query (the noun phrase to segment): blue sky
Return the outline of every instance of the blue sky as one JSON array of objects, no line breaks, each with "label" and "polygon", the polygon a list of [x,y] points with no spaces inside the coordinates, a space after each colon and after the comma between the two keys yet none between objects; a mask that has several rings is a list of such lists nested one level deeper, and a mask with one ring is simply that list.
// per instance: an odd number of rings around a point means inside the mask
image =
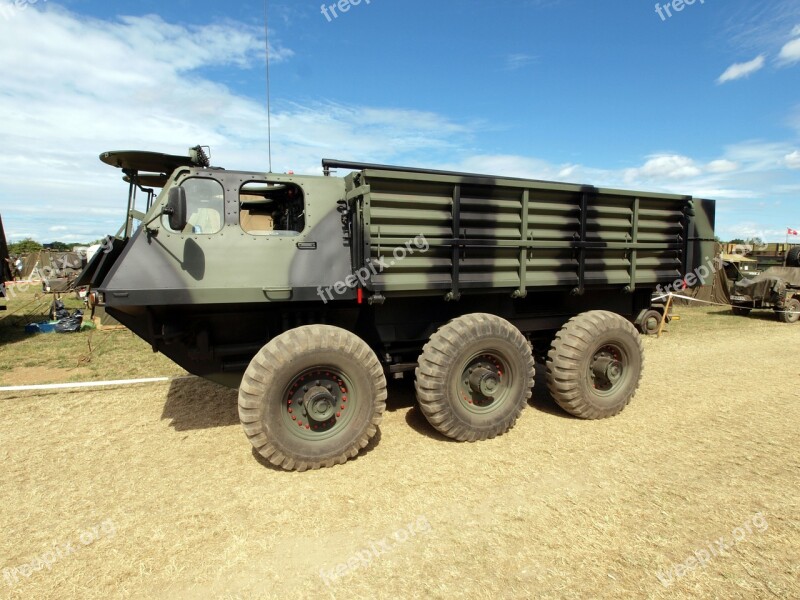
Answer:
[{"label": "blue sky", "polygon": [[[694,194],[719,200],[718,234],[725,239],[754,236],[781,242],[788,226],[800,230],[800,6],[796,0],[706,0],[657,13],[655,1],[587,2],[583,0],[440,0],[366,0],[329,19],[321,11],[321,0],[270,1],[275,170],[316,173],[324,157],[545,178],[605,186]],[[156,1],[30,0],[22,9],[0,0],[0,212],[10,239],[86,241],[117,231],[123,217],[125,188],[117,173],[96,160],[102,150],[145,149],[183,154],[190,145],[211,144],[214,163],[230,168],[265,169],[266,147],[263,2]]]}]

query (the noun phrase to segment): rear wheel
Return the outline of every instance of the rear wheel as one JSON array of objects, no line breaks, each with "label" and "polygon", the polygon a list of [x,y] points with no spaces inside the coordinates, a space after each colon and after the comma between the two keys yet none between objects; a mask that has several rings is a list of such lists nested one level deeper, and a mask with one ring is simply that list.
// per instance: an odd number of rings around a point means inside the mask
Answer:
[{"label": "rear wheel", "polygon": [[784,304],[784,308],[778,313],[780,320],[785,323],[794,323],[800,321],[800,299],[797,297],[793,297]]},{"label": "rear wheel", "polygon": [[751,312],[752,309],[748,308],[740,307],[733,307],[732,310],[733,314],[739,316],[749,316]]},{"label": "rear wheel", "polygon": [[548,356],[547,365],[547,378],[549,390],[558,404],[569,413],[584,419],[599,419],[611,417],[621,412],[630,402],[638,388],[643,367],[643,346],[640,336],[629,321],[614,313],[603,311],[592,311],[580,315],[570,320],[557,335]]},{"label": "rear wheel", "polygon": [[375,354],[360,338],[345,330],[330,326],[317,325],[298,328],[285,333],[271,341],[254,357],[246,371],[239,390],[239,417],[250,442],[267,461],[288,470],[302,471],[341,464],[354,457],[366,446],[376,433],[384,411],[387,396],[385,375]]},{"label": "rear wheel", "polygon": [[456,440],[473,442],[495,437],[504,433],[513,427],[531,395],[534,382],[535,368],[530,346],[519,330],[506,320],[490,314],[472,314],[458,318],[439,329],[424,348],[416,372],[416,390],[420,408],[431,425],[444,435]]}]

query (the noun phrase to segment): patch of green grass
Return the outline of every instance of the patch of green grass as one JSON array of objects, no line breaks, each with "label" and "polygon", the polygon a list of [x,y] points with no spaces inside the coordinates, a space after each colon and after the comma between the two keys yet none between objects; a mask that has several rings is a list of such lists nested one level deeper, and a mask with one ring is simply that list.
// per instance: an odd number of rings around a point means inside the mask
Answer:
[{"label": "patch of green grass", "polygon": [[[92,380],[109,380],[182,375],[186,372],[161,354],[154,354],[149,345],[127,330],[103,331],[90,329],[75,333],[29,334],[24,331],[25,325],[49,320],[51,295],[44,296],[35,290],[15,294],[8,302],[8,310],[0,313],[0,381],[6,385],[14,385],[13,370],[21,368],[40,368],[66,370],[59,374],[64,382]],[[85,323],[89,321],[89,312],[74,293],[62,297],[66,308],[71,312],[78,308],[86,311]]]}]

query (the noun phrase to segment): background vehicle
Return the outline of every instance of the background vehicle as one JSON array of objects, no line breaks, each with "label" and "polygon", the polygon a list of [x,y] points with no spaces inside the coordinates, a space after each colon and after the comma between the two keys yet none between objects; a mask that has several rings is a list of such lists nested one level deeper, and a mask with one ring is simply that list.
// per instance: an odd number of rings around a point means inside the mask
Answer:
[{"label": "background vehicle", "polygon": [[[681,196],[600,189],[596,187],[324,160],[324,177],[230,171],[210,167],[204,152],[196,147],[188,158],[136,152],[105,153],[100,159],[123,170],[129,186],[128,219],[120,235],[92,260],[77,283],[98,289],[108,313],[190,372],[239,389],[239,415],[250,441],[266,459],[287,469],[303,470],[340,463],[357,454],[375,434],[386,404],[386,376],[414,371],[420,407],[434,428],[456,440],[475,441],[500,435],[513,426],[532,392],[535,356],[547,364],[548,386],[555,400],[571,414],[592,419],[616,415],[629,403],[638,386],[643,362],[641,341],[632,323],[648,307],[656,286],[673,284],[713,254],[714,202]],[[136,211],[137,193],[146,195],[146,211]],[[345,177],[330,176],[331,168],[353,171]],[[165,187],[157,198],[151,187]],[[134,230],[134,218],[144,223]]]},{"label": "background vehicle", "polygon": [[794,323],[800,321],[800,267],[774,267],[753,278],[743,279],[735,284],[734,293],[731,298],[734,314],[746,316],[754,309],[771,309],[775,311],[779,319],[786,323]]}]

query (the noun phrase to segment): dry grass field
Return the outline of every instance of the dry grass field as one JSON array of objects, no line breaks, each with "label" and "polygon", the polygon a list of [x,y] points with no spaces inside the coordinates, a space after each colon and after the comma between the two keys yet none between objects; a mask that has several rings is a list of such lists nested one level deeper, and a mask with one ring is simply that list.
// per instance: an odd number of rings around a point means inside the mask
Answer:
[{"label": "dry grass field", "polygon": [[[637,398],[618,418],[600,422],[580,422],[555,407],[540,376],[530,406],[511,433],[489,442],[467,445],[449,442],[429,427],[415,406],[410,382],[393,384],[379,441],[356,460],[336,468],[301,474],[280,472],[256,459],[237,421],[236,393],[192,377],[162,384],[86,392],[0,393],[0,598],[444,598],[800,598],[800,417],[800,326],[781,325],[768,314],[738,319],[719,309],[683,309],[662,340],[646,339],[646,372]],[[89,335],[25,338],[7,333],[0,354],[3,384],[19,383],[20,368],[68,381]],[[80,374],[86,379],[180,374],[180,370],[125,333],[94,333],[95,341],[109,340]],[[69,357],[52,358],[61,343]]]}]

